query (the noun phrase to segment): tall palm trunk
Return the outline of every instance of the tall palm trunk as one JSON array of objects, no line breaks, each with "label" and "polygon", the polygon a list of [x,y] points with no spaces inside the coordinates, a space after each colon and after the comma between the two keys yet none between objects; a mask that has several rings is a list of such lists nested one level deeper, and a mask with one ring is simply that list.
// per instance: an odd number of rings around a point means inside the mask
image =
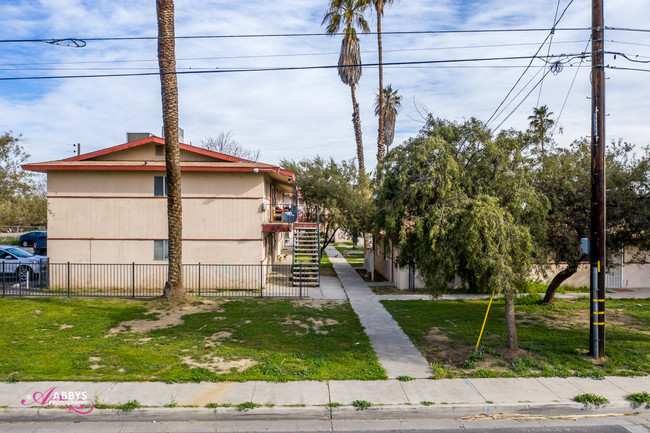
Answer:
[{"label": "tall palm trunk", "polygon": [[163,119],[165,139],[165,150],[167,193],[168,237],[168,279],[163,290],[163,297],[173,300],[180,300],[184,298],[182,271],[182,211],[178,108],[178,92],[175,57],[174,5],[173,0],[156,0],[158,24],[158,55],[161,84]]},{"label": "tall palm trunk", "polygon": [[359,108],[356,98],[355,89],[355,85],[350,85],[353,108],[353,112],[352,119],[354,127],[357,150],[358,167],[359,171],[359,180],[361,186],[364,183],[365,173],[365,166],[363,149],[362,136]]},{"label": "tall palm trunk", "polygon": [[[382,163],[385,153],[384,145],[385,141],[384,132],[384,117],[385,115],[383,107],[384,103],[383,96],[384,91],[383,84],[383,60],[382,49],[381,26],[381,13],[377,12],[377,33],[378,47],[379,93],[378,101],[379,109],[377,149],[377,159],[378,165]],[[381,174],[379,170],[377,172],[377,179],[378,183],[381,183]]]}]

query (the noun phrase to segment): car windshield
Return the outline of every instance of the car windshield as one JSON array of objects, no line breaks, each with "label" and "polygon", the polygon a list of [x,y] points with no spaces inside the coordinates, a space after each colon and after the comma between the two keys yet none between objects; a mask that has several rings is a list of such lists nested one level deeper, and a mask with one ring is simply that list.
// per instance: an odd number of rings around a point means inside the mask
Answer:
[{"label": "car windshield", "polygon": [[24,258],[31,257],[34,255],[23,250],[16,248],[8,248],[3,250],[9,253],[10,253],[19,258]]}]

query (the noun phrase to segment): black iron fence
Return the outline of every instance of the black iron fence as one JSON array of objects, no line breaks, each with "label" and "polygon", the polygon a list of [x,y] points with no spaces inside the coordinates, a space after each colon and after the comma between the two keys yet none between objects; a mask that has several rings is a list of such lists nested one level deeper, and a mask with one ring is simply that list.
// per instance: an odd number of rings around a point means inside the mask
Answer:
[{"label": "black iron fence", "polygon": [[[45,259],[28,264],[0,263],[0,286],[2,296],[58,296],[81,297],[117,297],[148,298],[161,296],[167,277],[167,264],[98,264],[50,263]],[[189,295],[212,297],[293,297],[302,298],[308,296],[307,287],[302,284],[300,265],[274,265],[264,264],[250,265],[204,264],[183,264],[183,281],[185,290]]]}]

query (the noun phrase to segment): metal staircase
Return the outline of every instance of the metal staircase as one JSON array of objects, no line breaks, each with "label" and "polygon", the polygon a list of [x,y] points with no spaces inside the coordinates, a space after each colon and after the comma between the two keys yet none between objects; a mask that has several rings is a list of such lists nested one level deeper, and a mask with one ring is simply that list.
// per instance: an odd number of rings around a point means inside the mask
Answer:
[{"label": "metal staircase", "polygon": [[294,223],[293,240],[294,238],[293,255],[292,281],[294,286],[314,286],[316,287],[320,285],[320,246],[319,227],[318,223],[300,222]]}]

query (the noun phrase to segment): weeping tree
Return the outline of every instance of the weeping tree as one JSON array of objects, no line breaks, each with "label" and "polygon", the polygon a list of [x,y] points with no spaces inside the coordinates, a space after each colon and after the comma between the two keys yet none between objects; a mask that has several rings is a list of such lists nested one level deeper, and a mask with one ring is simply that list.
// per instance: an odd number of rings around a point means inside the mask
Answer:
[{"label": "weeping tree", "polygon": [[387,154],[394,140],[395,127],[397,115],[401,106],[402,97],[398,94],[398,90],[393,90],[391,85],[388,85],[381,94],[377,94],[377,99],[375,105],[375,115],[383,119],[383,129],[385,149]]},{"label": "weeping tree", "polygon": [[478,120],[472,119],[460,124],[430,117],[418,136],[393,149],[384,160],[384,179],[377,195],[376,229],[384,231],[400,250],[395,263],[400,267],[414,265],[435,294],[458,282],[472,291],[501,293],[505,296],[507,340],[509,349],[518,349],[515,321],[514,301],[516,294],[527,287],[527,279],[540,242],[545,240],[545,215],[547,207],[545,198],[537,194],[531,185],[532,175],[523,150],[531,143],[528,134],[515,131],[504,131],[495,136]]},{"label": "weeping tree", "polygon": [[333,36],[342,30],[343,34],[340,56],[338,62],[338,73],[342,82],[350,87],[353,110],[352,118],[355,134],[358,168],[358,175],[361,182],[365,176],[365,168],[362,135],[359,108],[356,97],[356,87],[362,74],[362,66],[359,40],[357,36],[357,29],[364,33],[369,33],[369,26],[363,14],[371,0],[331,0],[329,9],[322,22],[326,27],[326,33]]},{"label": "weeping tree", "polygon": [[163,121],[165,141],[166,180],[167,184],[168,242],[168,278],[163,291],[163,297],[172,300],[182,300],[185,296],[183,287],[182,268],[182,215],[181,176],[179,138],[178,103],[178,92],[176,71],[175,54],[174,5],[173,0],[156,0],[158,27],[158,56],[161,84]]}]

